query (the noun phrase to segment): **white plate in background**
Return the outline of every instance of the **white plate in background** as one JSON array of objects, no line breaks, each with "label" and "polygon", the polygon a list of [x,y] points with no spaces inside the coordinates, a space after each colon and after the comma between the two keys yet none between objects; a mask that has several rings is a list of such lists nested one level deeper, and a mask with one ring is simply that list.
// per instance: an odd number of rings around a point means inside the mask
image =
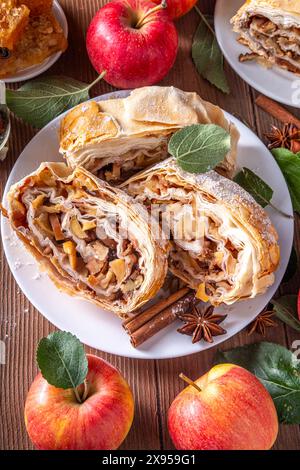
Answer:
[{"label": "white plate in background", "polygon": [[[203,341],[193,345],[189,336],[182,335],[176,332],[180,322],[174,323],[149,340],[137,350],[132,347],[128,336],[121,325],[121,320],[116,316],[86,301],[71,297],[59,291],[45,274],[39,274],[37,264],[31,255],[27,252],[10,227],[6,218],[1,218],[1,230],[5,253],[11,270],[19,286],[31,302],[46,318],[60,329],[72,332],[85,344],[106,352],[134,358],[159,359],[183,356],[205,350],[223,342],[244,328],[252,321],[271,299],[280,284],[288,263],[292,246],[294,225],[292,220],[281,215],[268,206],[267,211],[278,232],[281,251],[281,260],[274,285],[263,295],[251,300],[239,302],[229,307],[218,307],[219,313],[229,313],[222,325],[228,332],[224,335],[215,337],[212,345]],[[288,189],[279,167],[269,151],[251,130],[230,114],[226,113],[226,117],[235,123],[241,134],[238,150],[238,165],[250,168],[268,183],[274,189],[273,204],[287,213],[292,214],[292,205]],[[11,172],[4,193],[4,206],[6,193],[11,185],[33,171],[44,161],[61,161],[63,157],[59,155],[58,129],[61,117],[52,121],[35,136],[22,152]],[[124,91],[101,96],[99,100],[107,99],[111,97],[124,97],[128,92]]]},{"label": "white plate in background", "polygon": [[233,32],[230,20],[245,2],[244,0],[217,0],[214,18],[215,30],[218,42],[223,53],[227,61],[238,75],[250,85],[258,91],[271,98],[284,104],[297,107],[300,107],[300,77],[290,72],[284,70],[276,66],[272,68],[266,68],[260,65],[255,61],[239,62],[239,54],[249,52],[249,48],[237,42],[238,35]]},{"label": "white plate in background", "polygon": [[[41,64],[37,64],[22,70],[17,73],[13,76],[2,79],[5,83],[14,83],[31,79],[45,72],[59,59],[63,52],[58,52],[45,59]],[[64,12],[57,0],[54,0],[53,5],[53,12],[57,20],[61,26],[64,32],[66,39],[68,36],[68,25],[66,17]]]}]

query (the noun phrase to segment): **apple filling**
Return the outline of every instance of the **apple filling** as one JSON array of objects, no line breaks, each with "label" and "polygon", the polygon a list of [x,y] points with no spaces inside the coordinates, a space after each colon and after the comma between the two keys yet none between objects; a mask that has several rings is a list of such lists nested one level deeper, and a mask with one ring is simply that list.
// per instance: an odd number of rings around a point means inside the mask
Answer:
[{"label": "apple filling", "polygon": [[167,147],[168,143],[167,137],[159,138],[154,137],[152,138],[142,139],[142,141],[135,149],[134,147],[129,150],[122,153],[122,146],[118,149],[113,147],[108,151],[112,154],[101,158],[99,154],[101,148],[97,148],[89,147],[88,153],[89,155],[89,160],[84,165],[90,172],[96,175],[101,179],[105,180],[111,184],[115,185],[119,184],[138,172],[154,164],[166,159],[168,155]]},{"label": "apple filling", "polygon": [[103,296],[108,300],[119,300],[126,303],[133,293],[140,288],[144,280],[145,268],[134,234],[130,233],[128,225],[112,204],[107,201],[102,204],[94,188],[83,179],[78,178],[69,183],[55,180],[53,175],[45,168],[39,175],[30,176],[13,203],[13,211],[18,229],[43,256],[48,258],[61,274],[67,273],[74,281],[96,295]]},{"label": "apple filling", "polygon": [[294,73],[300,74],[300,28],[293,25],[285,25],[273,22],[267,17],[260,15],[249,16],[245,14],[233,21],[234,27],[234,31],[238,32],[240,36],[238,41],[250,48],[251,53],[240,55],[240,61],[260,59],[268,65],[275,64]]},{"label": "apple filling", "polygon": [[132,180],[126,188],[127,192],[138,201],[144,203],[148,209],[160,222],[164,231],[171,241],[171,248],[169,256],[169,267],[171,272],[197,291],[197,296],[204,301],[211,300],[217,305],[220,299],[226,298],[226,303],[232,303],[238,284],[237,279],[243,279],[243,293],[241,297],[250,295],[252,287],[252,252],[247,245],[247,233],[239,228],[239,224],[224,206],[218,205],[213,197],[195,190],[185,182],[179,180],[173,175],[155,173],[151,174],[144,180]]}]

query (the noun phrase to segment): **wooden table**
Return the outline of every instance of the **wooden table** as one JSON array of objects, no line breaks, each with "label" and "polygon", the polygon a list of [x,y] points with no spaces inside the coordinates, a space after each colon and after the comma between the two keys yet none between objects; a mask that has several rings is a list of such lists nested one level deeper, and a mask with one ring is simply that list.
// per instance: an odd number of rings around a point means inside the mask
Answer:
[{"label": "wooden table", "polygon": [[[6,262],[2,249],[1,258],[0,320],[1,324],[0,339],[6,343],[6,365],[0,365],[1,383],[0,398],[1,402],[0,449],[33,449],[26,432],[23,417],[24,402],[31,383],[37,372],[35,357],[36,347],[39,340],[55,329],[28,301],[15,282]],[[120,369],[132,388],[135,399],[135,419],[131,430],[121,449],[173,449],[172,444],[168,435],[166,423],[167,410],[172,400],[184,386],[178,375],[181,371],[192,378],[197,378],[211,367],[216,348],[212,348],[208,351],[178,359],[149,361],[129,359],[97,351],[92,351]],[[229,112],[243,119],[262,138],[273,122],[271,118],[255,106],[254,101],[256,93],[226,65],[226,70],[232,91],[229,96],[225,96],[199,77],[191,58],[191,42],[200,17],[193,11],[177,23],[180,40],[180,46],[175,66],[161,84],[166,85],[174,85],[186,91],[196,91],[205,99],[217,104]],[[48,74],[65,74],[89,83],[97,76],[88,60],[85,48],[85,32],[88,24],[97,9],[107,2],[102,0],[60,0],[69,21],[69,49]],[[11,169],[24,147],[34,135],[35,131],[18,119],[12,119],[13,132],[10,141],[10,151],[6,161],[0,165],[0,183],[2,192]],[[282,426],[274,449],[300,449],[300,426]],[[290,348],[293,340],[298,336],[290,329],[280,323],[277,328],[269,329],[266,339]],[[261,340],[259,335],[248,336],[244,331],[222,344],[222,348],[226,349]],[[280,293],[296,293],[299,287],[300,273],[280,289]],[[93,90],[94,96],[114,90],[102,80]],[[215,2],[208,0],[199,2],[203,11],[212,14]],[[300,256],[299,217],[296,217],[295,245]],[[91,348],[86,347],[87,352],[91,352]]]}]

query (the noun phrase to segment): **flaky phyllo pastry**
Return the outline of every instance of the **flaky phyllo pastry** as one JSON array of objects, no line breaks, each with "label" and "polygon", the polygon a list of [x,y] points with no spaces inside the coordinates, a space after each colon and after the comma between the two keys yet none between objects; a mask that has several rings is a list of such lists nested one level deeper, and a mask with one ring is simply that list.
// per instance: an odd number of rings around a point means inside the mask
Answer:
[{"label": "flaky phyllo pastry", "polygon": [[231,133],[231,150],[222,163],[218,166],[218,171],[230,177],[234,171],[238,136],[238,132],[234,125],[228,122],[220,108],[202,100],[196,93],[188,93],[173,87],[163,87],[153,86],[133,90],[128,97],[97,102],[92,101],[81,104],[69,112],[61,122],[60,133],[60,150],[66,159],[69,166],[73,168],[80,165],[112,184],[116,184],[151,165],[165,159],[168,155],[167,148],[169,139],[174,132],[185,126],[197,123],[215,123]]},{"label": "flaky phyllo pastry", "polygon": [[111,187],[83,169],[77,169],[72,172],[64,163],[43,163],[36,171],[11,187],[8,196],[8,215],[13,229],[59,288],[67,293],[85,298],[100,306],[117,313],[121,316],[138,308],[155,295],[163,283],[167,271],[166,242],[162,240],[157,241],[154,233],[155,223],[150,224],[147,212],[143,206],[133,203],[132,199],[119,189]]},{"label": "flaky phyllo pastry", "polygon": [[205,174],[195,175],[185,172],[178,167],[172,158],[132,178],[121,186],[137,201],[152,207],[152,214],[161,220],[164,231],[168,230],[172,246],[169,256],[169,267],[172,273],[197,291],[197,297],[204,301],[209,301],[214,305],[231,304],[241,299],[251,298],[265,291],[274,281],[274,273],[279,261],[279,248],[277,242],[277,234],[266,213],[254,200],[251,196],[235,183],[213,171]]},{"label": "flaky phyllo pastry", "polygon": [[258,58],[263,63],[268,66],[277,65],[292,72],[300,74],[300,0],[248,0],[241,8],[232,20],[234,31],[239,34],[239,41],[250,48],[252,54],[245,54],[240,56],[241,61]]}]

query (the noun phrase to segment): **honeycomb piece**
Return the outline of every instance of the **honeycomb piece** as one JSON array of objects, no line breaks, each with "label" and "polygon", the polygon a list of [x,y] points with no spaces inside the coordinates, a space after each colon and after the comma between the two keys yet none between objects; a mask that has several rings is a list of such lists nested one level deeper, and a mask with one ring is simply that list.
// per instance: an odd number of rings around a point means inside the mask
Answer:
[{"label": "honeycomb piece", "polygon": [[16,45],[11,55],[8,59],[1,60],[0,74],[0,78],[10,76],[28,67],[39,64],[56,52],[63,51],[67,48],[67,40],[64,35],[63,30],[52,13],[44,15],[41,15],[37,17],[29,17],[29,23],[20,39]]},{"label": "honeycomb piece", "polygon": [[23,5],[19,6],[15,6],[15,2],[11,0],[3,1],[0,0],[0,48],[3,49],[12,50],[20,39],[28,23],[29,19],[29,14],[30,12],[27,6]]},{"label": "honeycomb piece", "polygon": [[18,0],[18,4],[21,5],[25,5],[29,8],[31,17],[32,16],[37,16],[49,13],[51,12],[53,4],[53,0]]}]

